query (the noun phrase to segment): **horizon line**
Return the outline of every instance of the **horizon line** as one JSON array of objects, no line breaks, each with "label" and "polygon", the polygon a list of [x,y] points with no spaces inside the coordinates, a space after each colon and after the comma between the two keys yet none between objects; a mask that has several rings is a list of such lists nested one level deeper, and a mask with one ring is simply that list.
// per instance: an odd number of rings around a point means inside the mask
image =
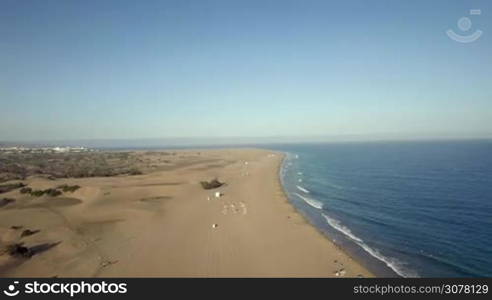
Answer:
[{"label": "horizon line", "polygon": [[21,146],[76,146],[99,147],[103,148],[108,147],[152,147],[175,146],[204,146],[221,145],[225,146],[242,145],[271,144],[322,143],[359,142],[386,142],[451,141],[492,140],[492,134],[472,136],[448,135],[431,136],[387,135],[352,135],[320,136],[281,136],[259,137],[173,137],[151,138],[94,138],[72,139],[53,139],[31,140],[0,140],[0,146],[12,146],[16,145]]}]

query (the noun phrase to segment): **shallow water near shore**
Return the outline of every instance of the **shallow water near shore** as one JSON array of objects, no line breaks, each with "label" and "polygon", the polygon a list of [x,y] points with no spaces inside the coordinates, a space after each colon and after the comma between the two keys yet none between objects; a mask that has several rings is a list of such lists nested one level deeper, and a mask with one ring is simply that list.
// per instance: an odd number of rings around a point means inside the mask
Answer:
[{"label": "shallow water near shore", "polygon": [[290,201],[316,227],[379,276],[428,277],[492,277],[491,238],[492,230],[492,141],[443,141],[439,142],[390,142],[276,145],[269,148],[286,152],[287,156],[280,172],[282,182]]}]

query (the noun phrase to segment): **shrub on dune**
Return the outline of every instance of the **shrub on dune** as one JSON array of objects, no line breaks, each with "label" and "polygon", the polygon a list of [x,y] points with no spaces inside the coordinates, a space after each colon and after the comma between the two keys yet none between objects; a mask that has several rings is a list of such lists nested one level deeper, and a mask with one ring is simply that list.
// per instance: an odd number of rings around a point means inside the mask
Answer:
[{"label": "shrub on dune", "polygon": [[217,188],[225,184],[221,182],[217,179],[214,179],[208,182],[206,181],[201,181],[200,183],[203,189],[207,189],[205,190]]},{"label": "shrub on dune", "polygon": [[32,192],[32,188],[28,187],[23,187],[25,188],[20,189],[20,193],[23,194],[27,194]]},{"label": "shrub on dune", "polygon": [[23,183],[13,183],[15,184],[10,184],[0,185],[0,193],[6,193],[12,190],[20,188],[25,187],[25,184]]},{"label": "shrub on dune", "polygon": [[58,186],[58,189],[60,189],[64,192],[74,192],[80,188],[80,186],[78,185],[68,186],[70,185],[65,184],[63,185]]}]

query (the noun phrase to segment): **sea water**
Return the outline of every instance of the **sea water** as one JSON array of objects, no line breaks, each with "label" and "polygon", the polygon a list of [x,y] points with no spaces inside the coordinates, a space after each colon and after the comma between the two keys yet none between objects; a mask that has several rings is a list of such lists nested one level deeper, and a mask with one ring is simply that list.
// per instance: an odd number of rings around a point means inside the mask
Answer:
[{"label": "sea water", "polygon": [[281,170],[281,179],[289,199],[311,223],[377,274],[382,276],[433,277],[492,276],[492,141],[448,141],[428,142],[384,142],[274,145],[266,147],[288,153]]}]

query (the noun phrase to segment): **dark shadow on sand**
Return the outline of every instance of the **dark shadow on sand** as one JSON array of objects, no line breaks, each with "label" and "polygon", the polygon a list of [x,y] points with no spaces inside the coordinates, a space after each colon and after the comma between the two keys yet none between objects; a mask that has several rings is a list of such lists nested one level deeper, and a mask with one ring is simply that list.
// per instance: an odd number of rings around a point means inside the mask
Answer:
[{"label": "dark shadow on sand", "polygon": [[13,257],[17,258],[28,259],[35,255],[42,253],[51,249],[61,243],[61,241],[53,243],[44,243],[29,247],[28,246],[24,246],[24,243],[19,243],[8,245],[6,248],[8,254]]}]

